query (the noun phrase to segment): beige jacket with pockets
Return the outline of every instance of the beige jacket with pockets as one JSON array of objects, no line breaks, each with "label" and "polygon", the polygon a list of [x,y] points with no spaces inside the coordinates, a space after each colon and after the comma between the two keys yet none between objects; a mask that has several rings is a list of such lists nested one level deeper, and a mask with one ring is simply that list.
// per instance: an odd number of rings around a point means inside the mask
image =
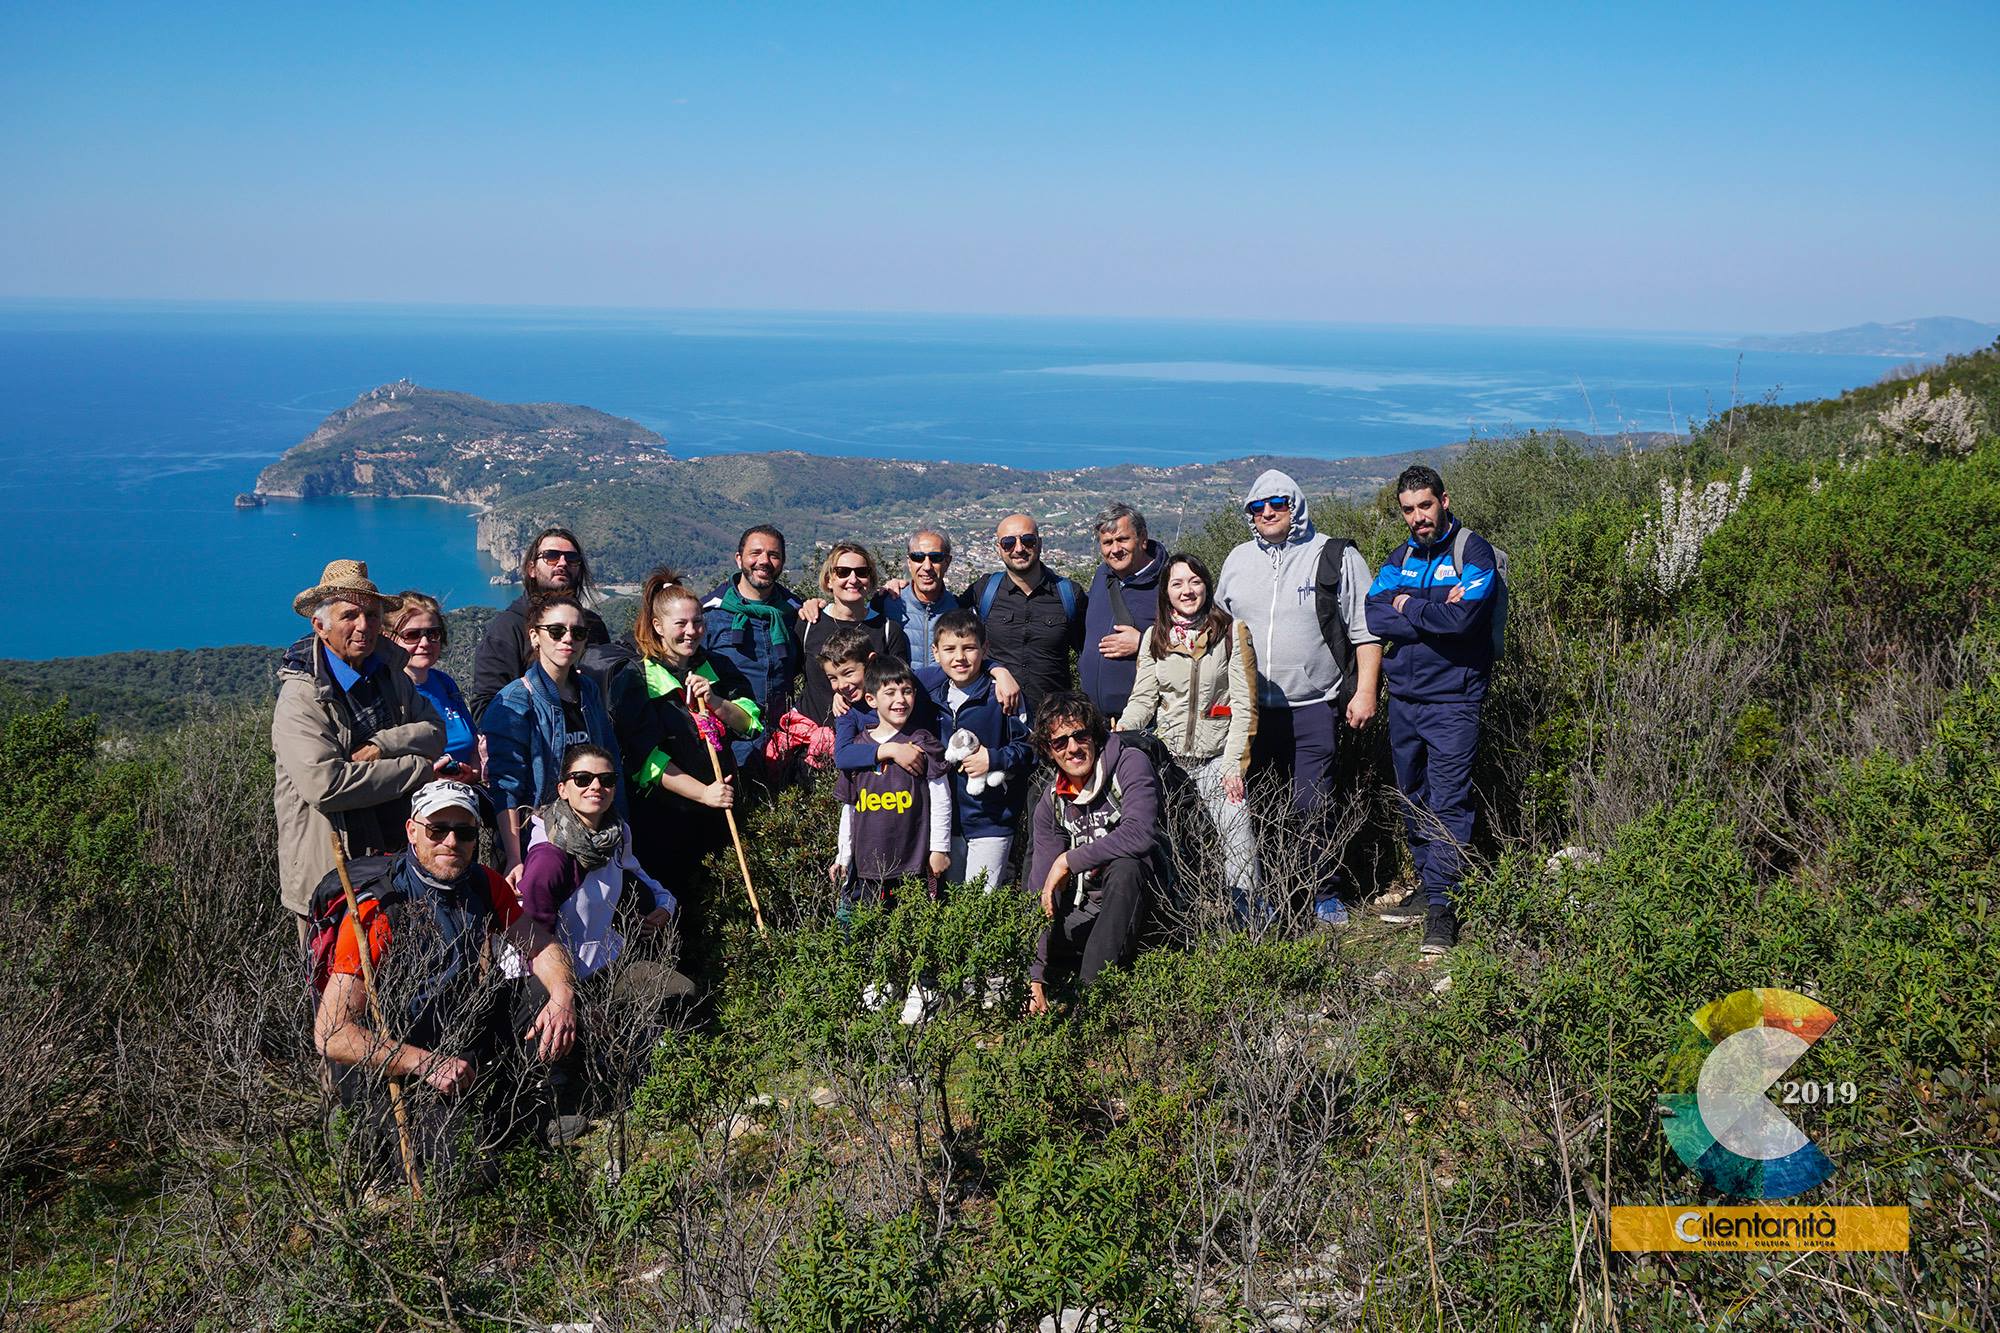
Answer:
[{"label": "beige jacket with pockets", "polygon": [[334,818],[342,822],[346,852],[352,858],[402,847],[406,797],[434,777],[433,763],[443,752],[444,730],[441,718],[401,669],[402,651],[387,640],[377,650],[385,664],[384,681],[396,721],[371,737],[383,755],[373,762],[355,762],[350,756],[356,747],[338,683],[330,676],[319,641],[311,635],[288,654],[278,673],[278,694],[271,725],[276,772],[274,790],[281,899],[288,912],[306,915],[314,888],[335,866],[330,840]]},{"label": "beige jacket with pockets", "polygon": [[[1155,656],[1151,631],[1142,638],[1134,688],[1116,725],[1119,730],[1143,730],[1156,723],[1156,734],[1175,758],[1189,764],[1202,763],[1226,752],[1242,773],[1247,773],[1256,725],[1256,661],[1248,627],[1240,620],[1232,621],[1227,633],[1211,641],[1206,633],[1196,641],[1195,651],[1173,646],[1164,656]],[[1227,704],[1227,716],[1210,715],[1217,704]]]}]

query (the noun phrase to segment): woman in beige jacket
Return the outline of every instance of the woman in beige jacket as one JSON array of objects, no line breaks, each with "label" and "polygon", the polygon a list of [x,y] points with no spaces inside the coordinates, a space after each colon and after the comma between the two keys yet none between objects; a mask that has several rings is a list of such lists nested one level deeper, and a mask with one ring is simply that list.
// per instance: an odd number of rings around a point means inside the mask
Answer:
[{"label": "woman in beige jacket", "polygon": [[1215,605],[1213,580],[1207,567],[1192,554],[1169,555],[1159,586],[1158,618],[1140,645],[1134,689],[1117,724],[1119,730],[1139,731],[1152,727],[1181,772],[1190,779],[1219,835],[1226,882],[1237,903],[1250,901],[1258,878],[1257,850],[1244,791],[1256,721],[1255,661],[1249,630]]}]

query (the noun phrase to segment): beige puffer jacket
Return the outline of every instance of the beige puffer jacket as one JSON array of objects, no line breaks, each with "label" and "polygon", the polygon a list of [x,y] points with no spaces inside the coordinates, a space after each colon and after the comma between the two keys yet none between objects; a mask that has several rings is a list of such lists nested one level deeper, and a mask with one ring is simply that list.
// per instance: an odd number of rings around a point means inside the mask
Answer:
[{"label": "beige puffer jacket", "polygon": [[345,850],[351,858],[401,848],[407,796],[434,777],[433,762],[443,753],[444,727],[435,709],[402,671],[403,651],[387,639],[376,650],[387,666],[384,675],[396,721],[370,738],[382,751],[381,759],[360,764],[350,758],[355,745],[339,684],[330,676],[318,639],[310,635],[288,651],[278,674],[278,695],[272,722],[272,744],[276,766],[274,790],[281,899],[288,912],[306,915],[314,888],[335,866],[330,840],[333,816],[342,820]]},{"label": "beige puffer jacket", "polygon": [[[1176,759],[1188,764],[1204,763],[1225,752],[1246,775],[1256,726],[1256,663],[1248,627],[1240,620],[1231,622],[1228,632],[1211,642],[1206,634],[1196,640],[1194,653],[1178,646],[1156,657],[1150,630],[1142,639],[1134,688],[1116,727],[1120,730],[1144,730],[1155,723],[1159,738]],[[1226,705],[1225,716],[1212,715],[1218,705]]]}]

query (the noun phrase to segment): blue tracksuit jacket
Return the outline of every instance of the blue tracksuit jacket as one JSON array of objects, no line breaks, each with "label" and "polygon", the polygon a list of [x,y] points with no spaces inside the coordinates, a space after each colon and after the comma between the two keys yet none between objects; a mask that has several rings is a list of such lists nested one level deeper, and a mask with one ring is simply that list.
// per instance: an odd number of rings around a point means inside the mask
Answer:
[{"label": "blue tracksuit jacket", "polygon": [[[1394,552],[1373,580],[1366,603],[1368,630],[1385,641],[1383,670],[1391,695],[1405,700],[1433,702],[1480,702],[1486,693],[1493,661],[1491,619],[1498,564],[1491,545],[1477,534],[1468,532],[1463,570],[1453,567],[1452,546],[1461,524],[1454,517],[1435,541],[1421,547],[1409,540]],[[1404,591],[1412,594],[1402,613],[1394,610],[1393,599]],[[1454,587],[1464,589],[1461,601],[1446,601]]]}]

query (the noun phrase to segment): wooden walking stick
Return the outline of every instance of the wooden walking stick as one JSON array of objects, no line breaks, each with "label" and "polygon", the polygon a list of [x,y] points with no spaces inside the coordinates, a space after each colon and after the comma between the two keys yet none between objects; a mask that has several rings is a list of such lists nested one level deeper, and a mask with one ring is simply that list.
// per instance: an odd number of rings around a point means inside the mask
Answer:
[{"label": "wooden walking stick", "polygon": [[[372,961],[361,919],[359,901],[351,881],[346,857],[338,829],[331,831],[337,870],[343,889],[357,944],[357,950],[366,999],[376,1031],[386,1038],[388,1030],[374,982]],[[392,1111],[397,1130],[402,1161],[413,1199],[422,1199],[414,1149],[400,1076],[389,1075],[388,1084]]]},{"label": "wooden walking stick", "polygon": [[[739,865],[745,883],[747,896],[752,907],[757,930],[761,934],[767,931],[752,880],[739,830],[734,815],[733,807],[725,808],[725,815]],[[721,782],[724,776],[720,765],[718,749],[710,729],[697,725],[708,751],[717,782]],[[720,719],[711,703],[705,714],[720,727]]]}]

